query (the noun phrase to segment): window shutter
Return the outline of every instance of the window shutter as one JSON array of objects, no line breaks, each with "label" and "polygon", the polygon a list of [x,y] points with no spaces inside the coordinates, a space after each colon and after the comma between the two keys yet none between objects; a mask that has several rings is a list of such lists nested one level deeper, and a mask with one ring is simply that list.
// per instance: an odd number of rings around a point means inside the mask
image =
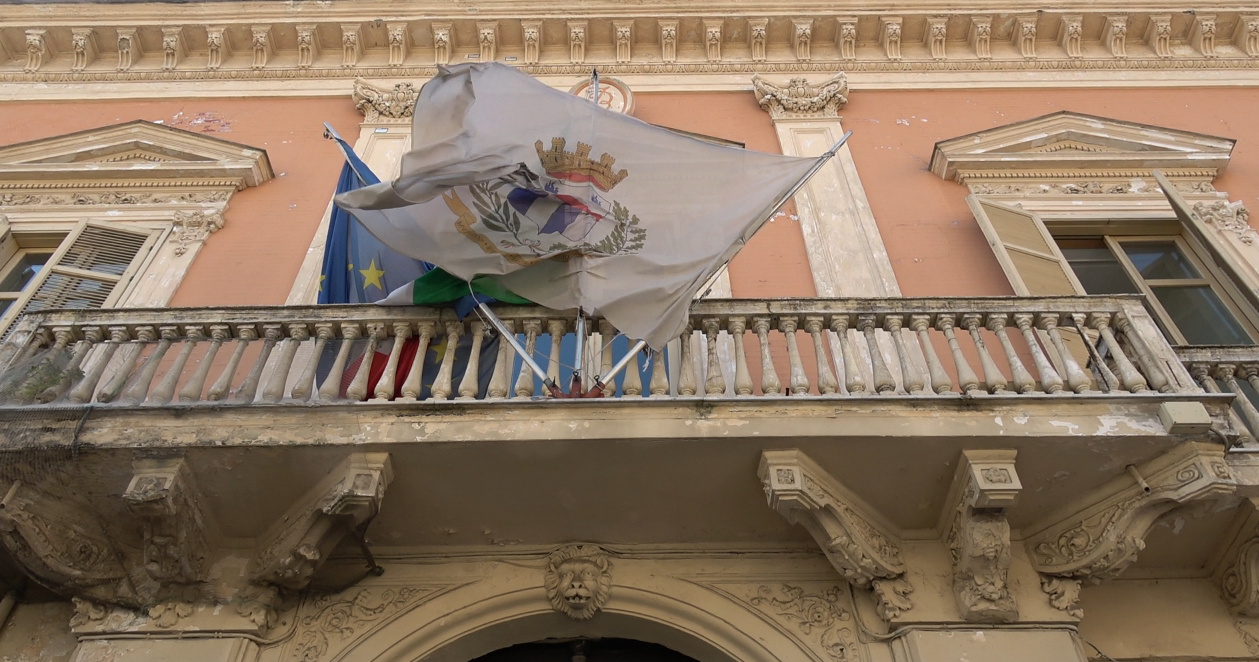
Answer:
[{"label": "window shutter", "polygon": [[1034,214],[1006,205],[969,196],[967,200],[980,226],[993,249],[1015,292],[1018,296],[1065,295],[1083,294],[1084,290],[1042,221]]},{"label": "window shutter", "polygon": [[16,254],[18,249],[17,242],[12,234],[8,220],[2,215],[0,215],[0,270]]},{"label": "window shutter", "polygon": [[156,242],[158,232],[145,229],[135,229],[107,222],[82,221],[66,238],[40,273],[36,283],[32,283],[30,293],[21,303],[20,314],[58,308],[103,308],[116,304],[125,289]]}]

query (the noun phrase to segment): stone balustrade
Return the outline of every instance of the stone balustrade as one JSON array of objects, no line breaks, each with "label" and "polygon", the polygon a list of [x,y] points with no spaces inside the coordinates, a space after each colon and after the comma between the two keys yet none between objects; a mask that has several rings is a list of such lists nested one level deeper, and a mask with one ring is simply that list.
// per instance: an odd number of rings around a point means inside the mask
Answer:
[{"label": "stone balustrade", "polygon": [[[661,352],[647,351],[609,388],[608,399],[663,398],[915,398],[1080,397],[1202,392],[1135,297],[710,300],[694,304],[687,332]],[[5,407],[74,406],[150,407],[247,405],[522,400],[547,398],[532,373],[521,367],[509,343],[495,341],[492,327],[474,314],[461,321],[448,309],[353,305],[325,306],[47,311],[24,316],[0,348],[0,397]],[[533,307],[495,308],[523,345],[562,387],[570,369],[576,314]],[[612,343],[612,325],[596,318],[587,323],[585,384],[609,370],[630,343]],[[1247,422],[1259,422],[1252,406]]]},{"label": "stone balustrade", "polygon": [[1259,397],[1259,346],[1177,347],[1177,353],[1184,366],[1207,393],[1230,393],[1236,396],[1232,413],[1234,426],[1242,432],[1241,443],[1251,445],[1259,433],[1259,410],[1256,406]]}]

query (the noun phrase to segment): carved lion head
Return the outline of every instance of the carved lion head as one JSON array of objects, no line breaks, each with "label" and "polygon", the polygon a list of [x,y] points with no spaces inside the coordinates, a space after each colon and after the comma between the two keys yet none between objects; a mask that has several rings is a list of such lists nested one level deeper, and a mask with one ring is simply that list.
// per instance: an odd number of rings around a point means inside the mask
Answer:
[{"label": "carved lion head", "polygon": [[609,596],[611,581],[609,570],[610,564],[604,552],[596,545],[569,545],[554,552],[548,557],[545,578],[545,585],[549,601],[554,609],[576,620],[588,620],[602,608]]}]

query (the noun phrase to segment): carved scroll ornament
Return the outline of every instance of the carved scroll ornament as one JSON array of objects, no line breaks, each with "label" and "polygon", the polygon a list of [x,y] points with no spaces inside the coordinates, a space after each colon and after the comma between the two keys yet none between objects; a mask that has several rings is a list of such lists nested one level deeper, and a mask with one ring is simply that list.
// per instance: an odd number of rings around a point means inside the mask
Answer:
[{"label": "carved scroll ornament", "polygon": [[837,571],[853,585],[872,588],[881,613],[885,619],[895,618],[913,606],[908,596],[913,589],[903,577],[906,567],[894,535],[874,517],[857,497],[799,450],[764,451],[758,472],[771,507],[792,522],[808,530]]},{"label": "carved scroll ornament", "polygon": [[355,81],[353,95],[353,99],[356,109],[363,114],[366,122],[375,122],[383,119],[406,119],[412,117],[419,91],[412,83],[406,82],[398,83],[389,90],[378,88],[360,79]]},{"label": "carved scroll ornament", "polygon": [[817,85],[810,84],[806,77],[795,77],[790,79],[785,86],[778,86],[755,74],[752,79],[753,88],[760,107],[769,112],[772,119],[831,119],[838,118],[838,112],[847,102],[848,87],[845,74],[841,72],[829,79]]}]

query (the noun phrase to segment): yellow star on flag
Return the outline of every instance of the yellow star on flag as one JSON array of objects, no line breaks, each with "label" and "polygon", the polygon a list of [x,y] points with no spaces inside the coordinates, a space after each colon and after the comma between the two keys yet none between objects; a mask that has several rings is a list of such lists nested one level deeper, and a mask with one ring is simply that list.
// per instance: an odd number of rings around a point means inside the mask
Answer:
[{"label": "yellow star on flag", "polygon": [[364,278],[364,289],[371,286],[375,286],[383,291],[383,283],[381,279],[385,272],[377,268],[375,260],[372,259],[367,269],[359,270]]}]

